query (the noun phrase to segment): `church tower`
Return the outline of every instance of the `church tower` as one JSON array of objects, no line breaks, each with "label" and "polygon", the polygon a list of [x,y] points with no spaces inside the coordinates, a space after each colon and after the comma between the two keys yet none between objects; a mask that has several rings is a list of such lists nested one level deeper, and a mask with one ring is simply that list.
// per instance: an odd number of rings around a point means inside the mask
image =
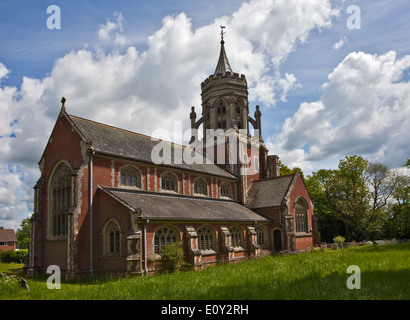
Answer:
[{"label": "church tower", "polygon": [[[237,191],[237,199],[243,202],[246,198],[246,191],[252,180],[258,180],[267,176],[267,149],[264,145],[261,132],[261,113],[257,105],[253,119],[249,114],[248,89],[246,77],[234,72],[229,62],[225,48],[224,33],[224,27],[221,25],[221,32],[220,53],[214,73],[202,82],[201,86],[202,108],[202,117],[198,120],[193,106],[190,115],[192,134],[190,146],[201,144],[209,157],[211,153],[215,163],[220,165],[238,177],[240,185]],[[198,130],[202,123],[203,140],[199,142],[198,135]],[[250,134],[250,124],[253,128],[253,135]],[[223,139],[219,139],[222,135]],[[232,162],[232,154],[234,159]]]},{"label": "church tower", "polygon": [[201,85],[203,128],[203,136],[205,141],[207,138],[207,129],[222,129],[225,131],[228,129],[245,129],[248,134],[248,116],[249,112],[248,99],[248,91],[246,77],[233,72],[227,57],[226,51],[224,46],[225,42],[223,38],[224,32],[221,26],[221,45],[219,57],[214,73],[207,78]]}]

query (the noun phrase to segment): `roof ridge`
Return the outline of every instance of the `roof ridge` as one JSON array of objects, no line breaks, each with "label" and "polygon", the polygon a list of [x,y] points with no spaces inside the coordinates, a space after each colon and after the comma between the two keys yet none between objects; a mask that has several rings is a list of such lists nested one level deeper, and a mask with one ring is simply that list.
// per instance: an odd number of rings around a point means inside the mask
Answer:
[{"label": "roof ridge", "polygon": [[[122,128],[115,126],[92,120],[85,118],[77,116],[70,114],[66,114],[71,118],[75,118],[81,120],[82,120],[99,125],[122,131],[133,134],[148,138],[152,138],[157,139],[157,138],[143,134],[133,131]],[[161,140],[160,138],[159,140]]]},{"label": "roof ridge", "polygon": [[150,196],[174,197],[179,198],[189,199],[193,199],[209,201],[214,201],[231,203],[233,202],[242,205],[244,205],[232,199],[210,198],[212,197],[204,196],[205,197],[199,196],[195,196],[176,193],[161,192],[149,191],[141,189],[133,189],[113,187],[99,185],[99,187],[103,188],[110,191],[111,192],[120,192],[127,193],[142,194]]},{"label": "roof ridge", "polygon": [[152,140],[153,139],[155,139],[161,142],[165,142],[170,144],[172,145],[179,146],[183,148],[185,148],[189,147],[189,146],[181,144],[166,140],[147,135],[143,134],[133,131],[115,126],[96,121],[81,117],[69,114],[66,114],[71,118],[75,118],[77,119],[86,121],[94,124],[103,126],[112,129],[121,131],[135,135]]}]

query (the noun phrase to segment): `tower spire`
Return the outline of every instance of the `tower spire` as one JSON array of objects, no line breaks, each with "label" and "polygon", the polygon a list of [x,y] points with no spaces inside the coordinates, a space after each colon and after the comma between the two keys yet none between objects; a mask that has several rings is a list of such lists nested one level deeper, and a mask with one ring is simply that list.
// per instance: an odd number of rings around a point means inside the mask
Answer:
[{"label": "tower spire", "polygon": [[226,71],[227,72],[233,73],[232,69],[230,65],[225,51],[224,44],[225,43],[223,38],[225,33],[224,30],[225,26],[220,26],[221,28],[221,34],[220,32],[221,38],[221,48],[219,57],[217,65],[214,74],[216,75],[219,73],[223,74],[221,75],[226,75]]}]

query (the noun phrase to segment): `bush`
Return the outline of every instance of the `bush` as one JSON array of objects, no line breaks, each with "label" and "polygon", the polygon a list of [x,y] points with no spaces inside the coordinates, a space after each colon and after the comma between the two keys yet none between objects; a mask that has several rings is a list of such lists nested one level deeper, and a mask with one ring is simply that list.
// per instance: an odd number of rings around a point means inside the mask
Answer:
[{"label": "bush", "polygon": [[171,272],[177,270],[183,265],[184,253],[182,247],[182,242],[175,242],[167,245],[162,248],[161,252],[161,256],[163,261],[165,265]]},{"label": "bush", "polygon": [[334,238],[333,241],[335,243],[341,243],[345,242],[345,238],[341,236],[338,236]]},{"label": "bush", "polygon": [[28,249],[20,249],[22,250],[15,251],[11,250],[0,252],[0,261],[4,263],[24,263],[24,261],[26,257],[28,254]]}]

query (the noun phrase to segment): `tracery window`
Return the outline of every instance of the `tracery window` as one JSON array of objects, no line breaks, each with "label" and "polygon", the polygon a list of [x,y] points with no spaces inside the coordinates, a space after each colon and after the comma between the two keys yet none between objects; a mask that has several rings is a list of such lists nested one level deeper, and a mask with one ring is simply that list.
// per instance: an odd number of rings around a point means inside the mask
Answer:
[{"label": "tracery window", "polygon": [[222,197],[231,198],[232,200],[232,191],[230,185],[227,183],[222,183],[220,187],[220,196]]},{"label": "tracery window", "polygon": [[72,173],[70,168],[66,165],[61,165],[58,169],[54,177],[51,191],[52,193],[52,211],[51,232],[52,237],[63,236],[67,235],[68,227],[68,211],[71,206],[72,198]]},{"label": "tracery window", "polygon": [[200,178],[199,178],[194,181],[194,194],[208,195],[207,194],[207,185],[206,181]]},{"label": "tracery window", "polygon": [[124,186],[132,187],[136,187],[140,188],[141,186],[141,180],[140,173],[135,169],[131,167],[126,167],[122,169],[121,170],[121,185]]},{"label": "tracery window", "polygon": [[256,234],[257,238],[257,244],[263,246],[266,244],[266,236],[265,229],[263,227],[257,226],[255,229]]},{"label": "tracery window", "polygon": [[231,235],[231,245],[236,248],[241,248],[243,243],[243,234],[241,230],[238,227],[234,226],[235,227],[231,227],[229,231],[230,231]]},{"label": "tracery window", "polygon": [[308,233],[308,210],[306,202],[302,199],[300,199],[296,202],[295,207],[295,211],[296,231],[298,233]]},{"label": "tracery window", "polygon": [[173,191],[178,192],[177,180],[175,176],[171,174],[167,173],[166,173],[161,176],[161,189],[164,190]]},{"label": "tracery window", "polygon": [[105,231],[105,255],[110,256],[118,256],[120,255],[121,241],[121,234],[119,226],[117,222],[113,220],[110,220],[106,226]]},{"label": "tracery window", "polygon": [[214,232],[209,228],[204,226],[204,227],[199,228],[197,232],[198,238],[198,245],[200,250],[207,251],[211,250],[216,251],[215,242]]},{"label": "tracery window", "polygon": [[161,251],[163,247],[171,243],[177,242],[177,232],[171,228],[167,227],[163,227],[155,232],[154,239],[154,252],[157,254],[161,254]]}]

